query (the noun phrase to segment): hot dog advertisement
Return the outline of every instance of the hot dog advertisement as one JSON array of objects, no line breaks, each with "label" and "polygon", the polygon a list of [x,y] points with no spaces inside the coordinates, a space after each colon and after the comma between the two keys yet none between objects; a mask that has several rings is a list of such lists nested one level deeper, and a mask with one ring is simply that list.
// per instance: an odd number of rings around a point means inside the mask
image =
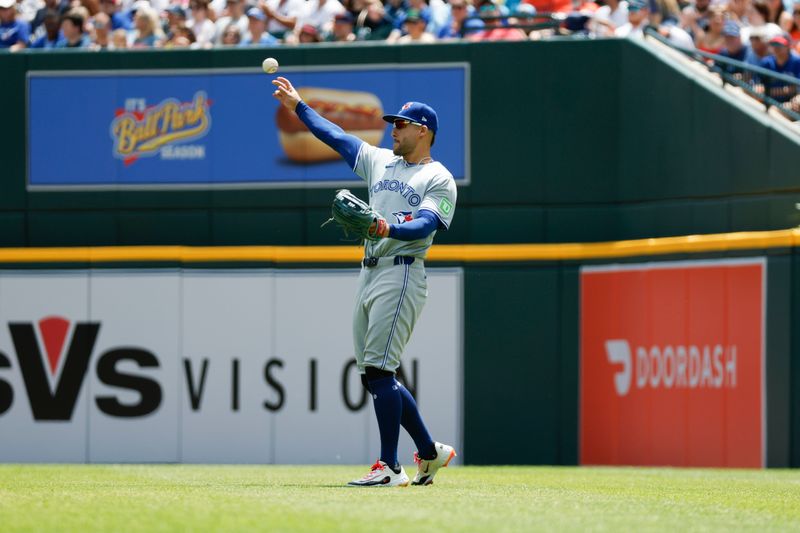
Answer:
[{"label": "hot dog advertisement", "polygon": [[[377,95],[361,91],[348,91],[317,88],[300,88],[296,88],[304,102],[322,116],[341,127],[344,131],[360,138],[371,145],[380,145],[388,124],[382,119],[384,113],[381,101]],[[281,145],[286,155],[290,160],[301,163],[340,159],[340,155],[314,136],[295,114],[284,106],[279,106],[276,116],[276,124]]]},{"label": "hot dog advertisement", "polygon": [[[258,64],[251,69],[220,69],[176,71],[31,71],[28,81],[27,106],[27,189],[32,190],[75,190],[277,188],[359,186],[362,182],[337,153],[316,139],[293,112],[280,106],[272,96],[274,75],[266,74]],[[440,120],[433,157],[447,165],[459,185],[469,183],[469,65],[465,63],[429,64],[370,64],[354,66],[281,66],[280,75],[289,78],[309,106],[342,129],[372,145],[391,149],[390,125],[382,120],[383,114],[396,112],[406,101],[422,101],[434,107]],[[71,94],[71,106],[52,98],[52,94]],[[56,154],[50,148],[55,145],[62,147]],[[82,110],[78,121],[74,109]]]}]

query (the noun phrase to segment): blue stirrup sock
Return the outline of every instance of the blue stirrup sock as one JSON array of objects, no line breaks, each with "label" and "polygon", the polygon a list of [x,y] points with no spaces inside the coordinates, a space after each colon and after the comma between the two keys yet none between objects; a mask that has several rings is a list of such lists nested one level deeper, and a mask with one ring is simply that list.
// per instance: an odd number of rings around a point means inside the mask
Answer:
[{"label": "blue stirrup sock", "polygon": [[435,444],[423,421],[415,400],[409,391],[392,376],[369,380],[369,387],[373,397],[373,402],[380,433],[381,447],[381,455],[379,459],[394,469],[399,465],[397,454],[400,426],[406,429],[416,445],[420,458],[429,460],[436,457]]},{"label": "blue stirrup sock", "polygon": [[369,385],[379,428],[381,444],[381,452],[380,459],[394,470],[399,465],[397,454],[400,427],[403,405],[400,389],[402,388],[393,376],[369,380]]},{"label": "blue stirrup sock", "polygon": [[401,424],[406,430],[412,438],[417,448],[419,457],[426,460],[434,459],[437,454],[435,448],[435,444],[422,419],[415,400],[410,392],[405,387],[398,383],[400,395],[402,399],[402,409]]}]

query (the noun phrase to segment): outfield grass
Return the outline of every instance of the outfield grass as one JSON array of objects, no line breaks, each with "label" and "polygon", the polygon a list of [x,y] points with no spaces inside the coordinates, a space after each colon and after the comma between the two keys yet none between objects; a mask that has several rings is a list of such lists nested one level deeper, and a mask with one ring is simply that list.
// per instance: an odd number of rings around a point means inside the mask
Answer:
[{"label": "outfield grass", "polygon": [[324,466],[61,465],[0,465],[0,531],[294,531],[326,530],[351,531],[463,531],[598,530],[621,531],[658,530],[749,530],[800,531],[800,471],[534,467],[454,467],[441,471],[434,486],[385,489],[360,489],[344,487],[343,482],[363,474],[364,468]]}]

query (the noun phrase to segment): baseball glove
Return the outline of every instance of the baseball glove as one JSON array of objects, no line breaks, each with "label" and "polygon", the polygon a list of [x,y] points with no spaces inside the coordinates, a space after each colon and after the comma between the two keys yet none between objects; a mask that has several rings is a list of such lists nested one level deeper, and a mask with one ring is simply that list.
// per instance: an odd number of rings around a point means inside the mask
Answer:
[{"label": "baseball glove", "polygon": [[388,225],[385,219],[378,214],[373,208],[346,189],[342,189],[337,191],[332,204],[332,217],[321,225],[324,226],[332,221],[336,222],[343,230],[348,239],[352,233],[359,238],[375,241],[379,240],[388,234]]}]

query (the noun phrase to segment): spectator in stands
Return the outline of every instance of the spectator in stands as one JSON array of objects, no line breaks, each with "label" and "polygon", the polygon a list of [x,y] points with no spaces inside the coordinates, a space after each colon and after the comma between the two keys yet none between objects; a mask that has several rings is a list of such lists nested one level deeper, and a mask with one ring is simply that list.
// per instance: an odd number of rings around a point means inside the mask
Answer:
[{"label": "spectator in stands", "polygon": [[17,19],[16,4],[16,0],[0,0],[0,49],[7,49],[15,51],[26,47],[29,40],[29,26],[27,22]]},{"label": "spectator in stands", "polygon": [[791,50],[788,38],[784,35],[780,35],[772,38],[769,43],[771,54],[761,61],[761,66],[772,71],[789,75],[800,78],[800,56]]},{"label": "spectator in stands", "polygon": [[750,26],[750,21],[748,15],[751,9],[751,0],[729,0],[726,6],[726,17],[737,22],[742,26]]},{"label": "spectator in stands", "polygon": [[682,18],[681,27],[689,33],[694,38],[698,29],[705,30],[708,25],[708,20],[711,14],[710,10],[711,0],[694,0],[694,3],[687,6],[682,10]]},{"label": "spectator in stands", "polygon": [[586,0],[572,0],[572,10],[568,13],[561,26],[559,33],[566,34],[570,34],[587,35],[590,31],[590,24],[598,8],[597,4],[592,1]]},{"label": "spectator in stands", "polygon": [[739,23],[733,20],[729,20],[724,23],[722,34],[724,39],[724,45],[720,52],[720,55],[737,61],[744,62],[749,51],[749,47],[744,44],[741,39],[741,29]]},{"label": "spectator in stands", "polygon": [[774,23],[781,27],[782,31],[787,31],[792,19],[792,15],[786,10],[782,0],[765,0],[765,4],[767,8],[767,18],[766,22]]},{"label": "spectator in stands", "polygon": [[267,31],[277,39],[283,39],[286,34],[293,31],[304,8],[305,0],[265,0],[259,0],[259,7],[266,13],[268,20]]},{"label": "spectator in stands", "polygon": [[227,4],[227,0],[209,0],[208,17],[212,22],[216,23],[219,18],[229,15]]},{"label": "spectator in stands", "polygon": [[[126,12],[123,7],[123,13],[129,18],[131,30],[130,33],[135,32],[135,18],[136,14],[140,8],[144,8],[153,7],[149,0],[136,0],[130,5],[130,9]],[[130,1],[128,0],[123,0],[124,3],[123,6]]]},{"label": "spectator in stands", "polygon": [[598,8],[593,15],[593,20],[590,24],[590,31],[593,35],[601,37],[613,36],[616,29],[622,26],[628,22],[628,2],[625,0],[605,0],[604,5]]},{"label": "spectator in stands", "polygon": [[387,39],[394,28],[393,20],[387,15],[383,3],[379,0],[369,0],[364,9],[358,16],[356,21],[355,30],[358,40],[374,41]]},{"label": "spectator in stands", "polygon": [[242,35],[241,31],[236,23],[231,22],[227,27],[223,29],[221,36],[221,44],[224,46],[239,46],[242,40]]},{"label": "spectator in stands", "polygon": [[472,31],[482,29],[485,25],[483,21],[478,18],[474,18],[475,12],[470,0],[451,0],[449,4],[450,8],[450,15],[445,26],[440,32],[438,36],[439,39],[459,39],[468,35],[468,31]]},{"label": "spectator in stands", "polygon": [[33,41],[30,47],[34,49],[51,49],[55,47],[59,40],[63,37],[60,32],[61,14],[58,9],[48,9],[46,12],[40,27],[42,34]]},{"label": "spectator in stands", "polygon": [[[450,6],[443,0],[428,0],[428,6],[430,10],[430,16],[426,30],[428,32],[436,36],[445,28],[450,14]],[[516,4],[519,0],[506,0],[505,5],[510,8],[510,5],[512,1]]]},{"label": "spectator in stands", "polygon": [[186,23],[187,27],[191,29],[195,35],[197,47],[202,48],[207,48],[212,46],[215,40],[216,34],[216,27],[214,23],[210,18],[210,0],[191,0],[189,5],[190,9],[190,17]]},{"label": "spectator in stands", "polygon": [[[771,54],[762,59],[760,66],[768,70],[800,79],[800,57],[790,50],[788,37],[781,35],[772,38],[769,42]],[[797,96],[797,85],[764,76],[762,80],[764,93],[771,98],[782,103],[788,102]]]},{"label": "spectator in stands", "polygon": [[551,36],[555,31],[551,28],[532,28],[539,22],[544,20],[540,17],[538,20],[536,9],[533,5],[526,2],[519,2],[515,8],[514,17],[508,20],[525,27],[519,29],[526,34],[529,39],[534,40],[541,40],[542,38]]},{"label": "spectator in stands", "polygon": [[747,16],[751,26],[761,26],[767,23],[769,12],[765,0],[752,0]]},{"label": "spectator in stands", "polygon": [[[747,62],[748,56],[752,56],[752,52],[748,46],[741,41],[741,29],[738,22],[731,20],[725,22],[723,30],[723,34],[725,41],[725,45],[720,52],[721,56],[741,62]],[[718,62],[717,67],[723,72],[741,79],[746,73],[745,69],[737,66]]]},{"label": "spectator in stands", "polygon": [[111,18],[105,11],[99,11],[91,20],[90,33],[91,48],[95,50],[100,50],[109,49],[111,46]]},{"label": "spectator in stands", "polygon": [[394,19],[395,29],[387,38],[387,42],[395,42],[402,36],[406,34],[405,23],[408,12],[412,10],[416,11],[427,27],[431,19],[431,12],[425,0],[408,0],[408,7],[402,12],[397,15]]},{"label": "spectator in stands", "polygon": [[310,25],[317,29],[318,32],[331,32],[333,25],[334,17],[345,12],[346,10],[339,0],[307,0],[302,12],[298,15],[298,24],[301,28],[304,25]]},{"label": "spectator in stands", "polygon": [[68,10],[69,6],[68,0],[45,0],[43,5],[35,14],[30,23],[30,42],[34,42],[44,35],[46,30],[42,25],[46,15],[49,11],[54,10],[58,12],[59,17]]},{"label": "spectator in stands", "polygon": [[236,25],[239,31],[240,40],[241,42],[241,36],[246,35],[249,25],[249,20],[246,14],[246,7],[243,0],[227,0],[227,15],[219,18],[215,23],[218,43],[222,41],[222,37],[227,27],[232,24]]},{"label": "spectator in stands", "polygon": [[[385,10],[386,14],[390,19],[394,21],[403,20],[405,16],[405,13],[409,6],[406,0],[386,0],[385,5]],[[400,28],[396,24],[396,28]]]},{"label": "spectator in stands", "polygon": [[[432,19],[432,11],[428,3],[428,0],[408,0],[408,8],[406,11],[406,17],[409,10],[415,10],[418,12],[418,16],[426,23],[426,30]],[[401,25],[405,22],[402,17],[398,20]]]},{"label": "spectator in stands", "polygon": [[87,48],[91,46],[91,41],[85,30],[85,24],[88,17],[88,10],[82,7],[74,7],[68,11],[62,16],[61,25],[61,31],[63,38],[57,42],[56,48]]},{"label": "spectator in stands", "polygon": [[123,29],[120,29],[112,31],[111,36],[112,48],[115,50],[123,50],[129,48],[128,36],[128,32]]},{"label": "spectator in stands", "polygon": [[343,13],[335,16],[334,21],[333,29],[331,33],[329,33],[325,40],[332,42],[351,42],[356,40],[356,36],[354,32],[354,20],[353,16],[348,10]]},{"label": "spectator in stands", "polygon": [[110,17],[111,31],[122,28],[123,30],[129,31],[133,29],[130,17],[126,14],[122,12],[120,8],[121,4],[120,0],[100,0],[100,10]]},{"label": "spectator in stands", "polygon": [[134,25],[135,31],[132,46],[134,48],[147,48],[160,47],[164,39],[164,35],[160,25],[158,14],[152,7],[145,5],[141,5],[137,7],[134,19]]},{"label": "spectator in stands", "polygon": [[648,23],[649,11],[649,4],[647,0],[629,0],[628,5],[628,22],[615,30],[615,36],[620,37],[639,37],[643,36],[643,32]]},{"label": "spectator in stands", "polygon": [[[17,0],[16,8],[18,17],[27,24],[29,25],[29,34],[30,32],[30,24],[34,18],[37,12],[40,8],[42,4],[42,0]],[[97,0],[90,0],[93,1]]]},{"label": "spectator in stands", "polygon": [[185,21],[176,21],[171,27],[170,33],[168,38],[164,44],[164,48],[191,48],[196,42],[196,38],[192,30],[186,26]]},{"label": "spectator in stands", "polygon": [[87,25],[91,18],[99,12],[101,11],[100,6],[99,0],[72,0],[71,7],[69,8],[79,7],[83,7],[86,11],[86,16],[85,25]]},{"label": "spectator in stands", "polygon": [[511,41],[528,40],[528,35],[518,28],[504,27],[505,20],[501,18],[502,14],[498,4],[499,0],[482,0],[478,7],[481,17],[487,17],[484,21],[484,29],[477,31],[468,33],[465,38],[471,41],[499,41],[504,40]]},{"label": "spectator in stands", "polygon": [[649,19],[651,24],[655,26],[658,26],[662,24],[680,24],[681,10],[677,0],[650,0],[651,11]]},{"label": "spectator in stands", "polygon": [[309,24],[301,26],[297,41],[301,44],[312,44],[321,42],[320,34],[317,28]]},{"label": "spectator in stands", "polygon": [[426,24],[419,11],[413,9],[409,9],[406,14],[404,25],[404,35],[397,39],[397,44],[423,44],[436,42],[436,38],[430,33],[426,31]]},{"label": "spectator in stands", "polygon": [[712,6],[711,13],[708,22],[708,27],[704,30],[698,27],[695,31],[694,36],[694,42],[696,47],[700,50],[714,54],[719,54],[725,43],[722,31],[725,23],[724,12],[724,8],[720,6]]},{"label": "spectator in stands", "polygon": [[745,61],[749,64],[760,66],[761,60],[765,58],[769,55],[769,31],[766,25],[762,25],[751,28],[749,32],[750,54],[747,56]]},{"label": "spectator in stands", "polygon": [[788,32],[795,50],[800,53],[800,0],[796,0],[793,5],[791,25],[789,25]]},{"label": "spectator in stands", "polygon": [[689,33],[679,26],[674,24],[663,24],[657,27],[657,31],[674,45],[690,50],[695,49],[694,41],[693,40]]},{"label": "spectator in stands", "polygon": [[241,46],[263,46],[276,45],[279,41],[267,31],[267,16],[261,8],[257,7],[252,7],[248,9],[247,14],[249,21],[249,30],[241,42]]},{"label": "spectator in stands", "polygon": [[[780,26],[772,22],[768,22],[769,12],[765,0],[753,0],[751,5],[752,7],[748,12],[748,21],[751,27],[760,27],[762,26],[766,28],[766,32],[763,36],[767,41],[773,37],[784,33]],[[746,35],[749,37],[749,28],[746,28],[747,32],[743,32],[743,36]]]},{"label": "spectator in stands", "polygon": [[171,41],[176,28],[180,25],[184,25],[185,26],[187,18],[186,11],[179,4],[170,4],[164,12],[166,15],[166,19],[162,27],[166,36],[165,43]]}]

